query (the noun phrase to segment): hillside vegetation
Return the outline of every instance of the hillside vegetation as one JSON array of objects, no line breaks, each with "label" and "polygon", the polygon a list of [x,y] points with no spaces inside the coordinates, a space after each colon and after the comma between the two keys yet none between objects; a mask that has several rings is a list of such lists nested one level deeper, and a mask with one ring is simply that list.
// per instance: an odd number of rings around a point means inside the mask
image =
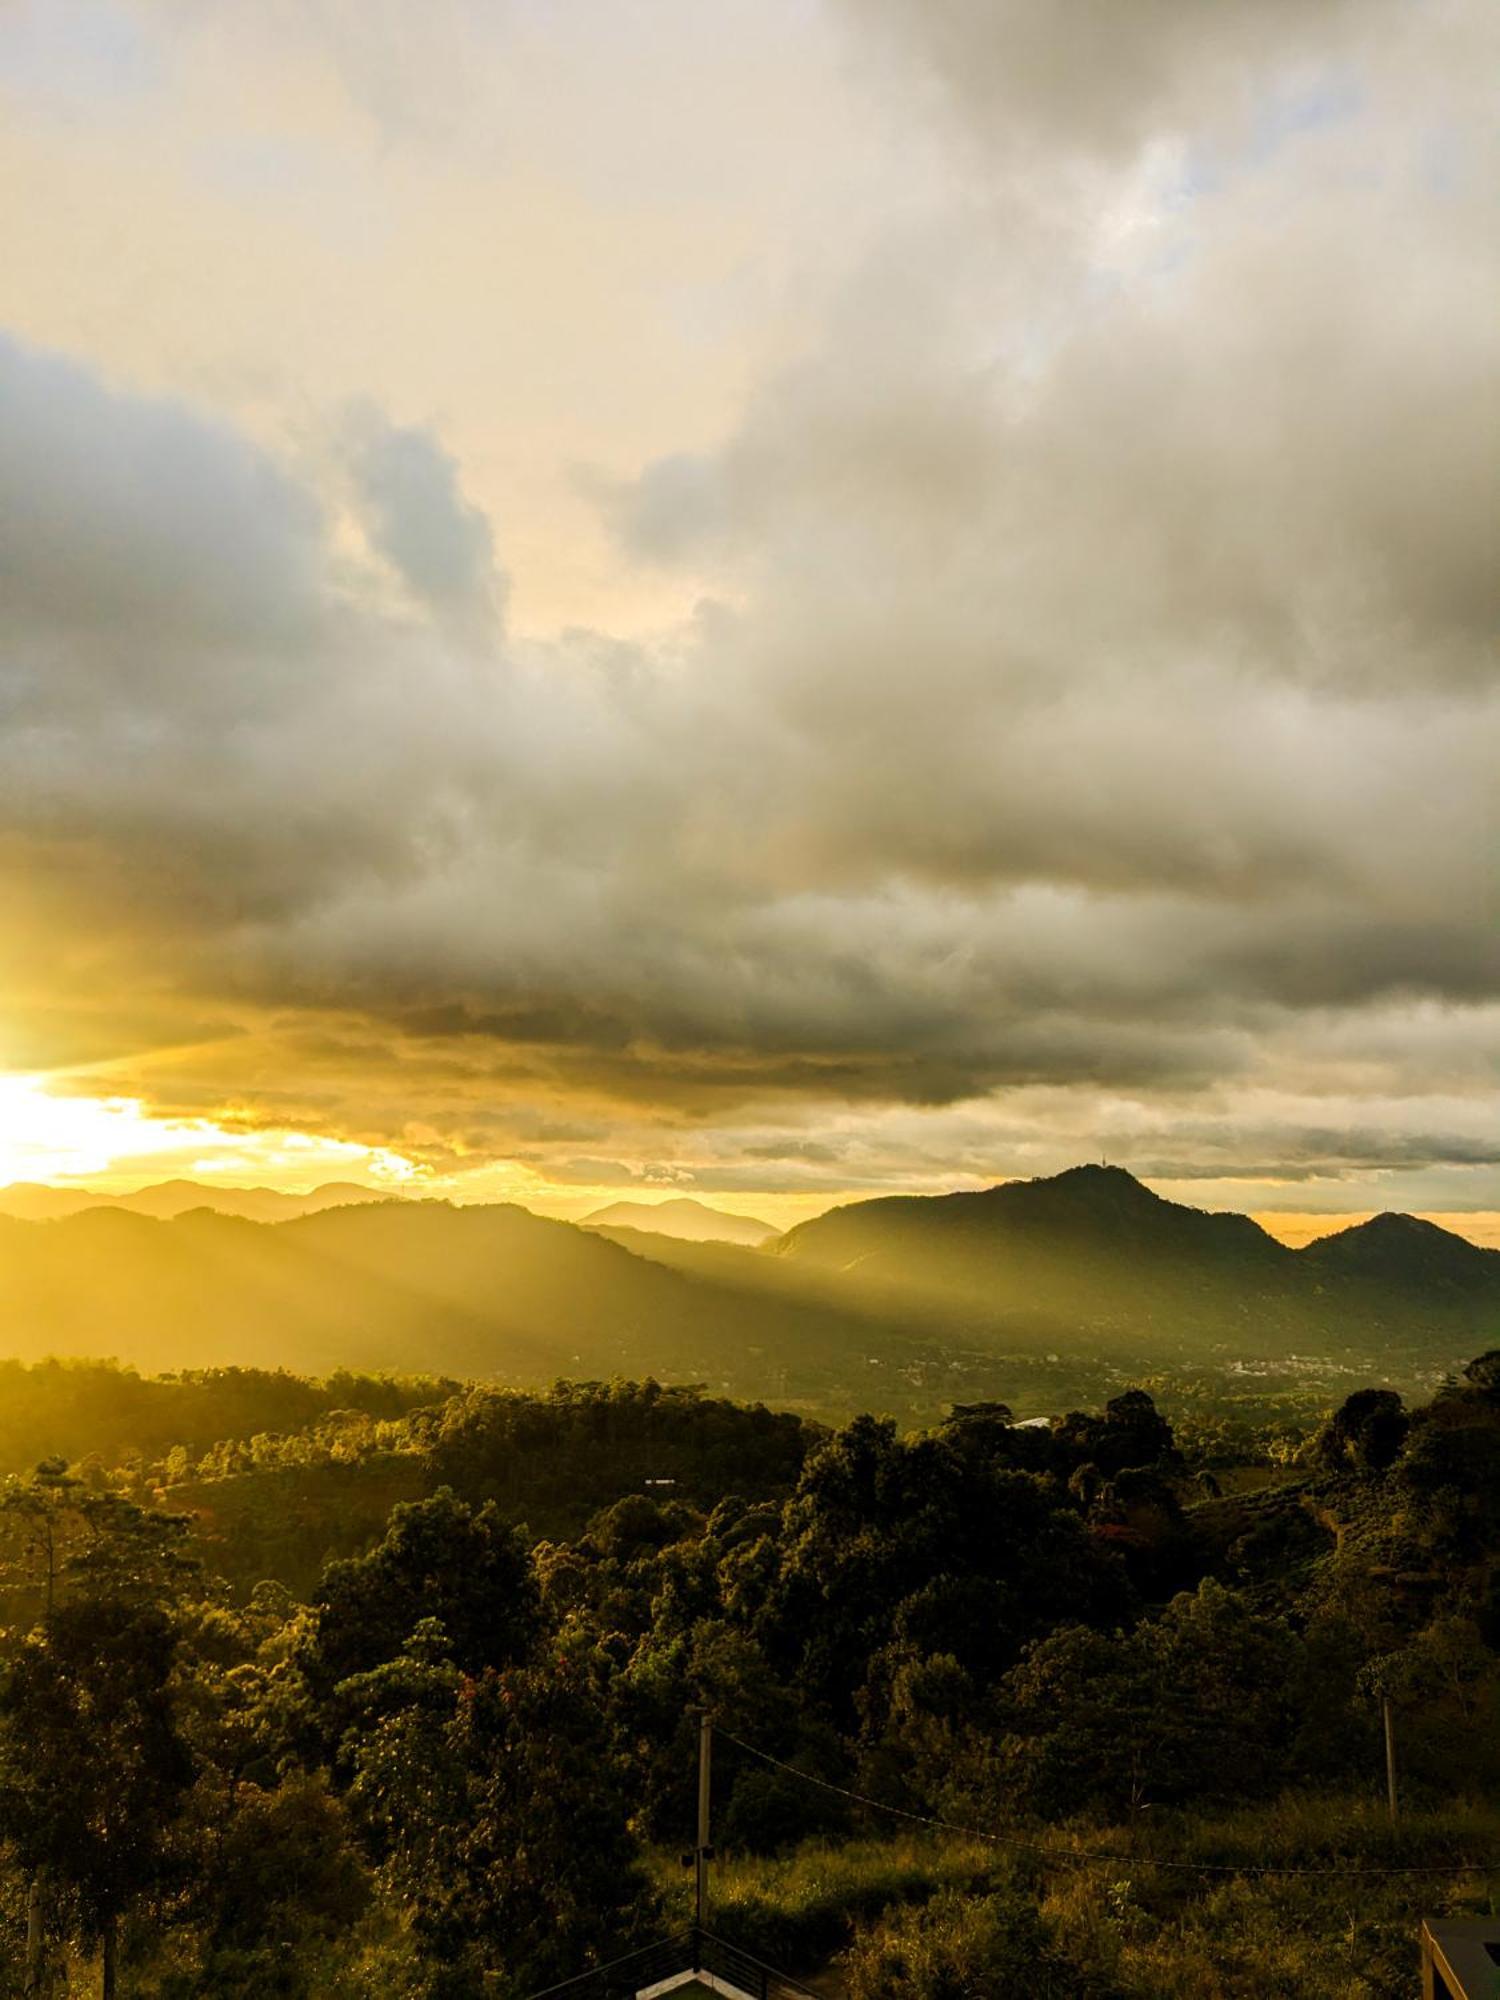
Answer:
[{"label": "hillside vegetation", "polygon": [[[0,1996],[93,1991],[105,1977],[145,2000],[197,1995],[517,2000],[682,1921],[699,1712],[715,1724],[713,1926],[743,1947],[858,2000],[1067,1995],[1069,2000],[1406,2000],[1420,1914],[1484,1909],[1500,1877],[1500,1351],[1413,1409],[1385,1387],[1361,1388],[1299,1434],[1219,1420],[1179,1436],[1142,1388],[1028,1427],[996,1403],[960,1406],[925,1433],[863,1415],[841,1429],[652,1382],[560,1385],[545,1394],[349,1376],[321,1384],[249,1370],[147,1382],[95,1365],[11,1370],[42,1463],[0,1490]],[[1402,1812],[1385,1813],[1381,1701],[1396,1725]]]}]

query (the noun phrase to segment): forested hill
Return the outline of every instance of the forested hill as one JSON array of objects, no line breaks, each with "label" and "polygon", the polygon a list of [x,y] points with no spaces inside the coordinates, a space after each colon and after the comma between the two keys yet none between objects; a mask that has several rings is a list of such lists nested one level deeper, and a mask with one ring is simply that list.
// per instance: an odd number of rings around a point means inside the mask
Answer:
[{"label": "forested hill", "polygon": [[1500,1332],[1500,1251],[1482,1249],[1429,1223],[1386,1215],[1299,1249],[1288,1249],[1246,1216],[1205,1211],[1164,1200],[1119,1167],[1083,1166],[1052,1177],[943,1196],[875,1199],[834,1210],[788,1231],[770,1253],[805,1267],[836,1273],[865,1298],[943,1299],[993,1318],[1023,1316],[1128,1345],[1149,1346],[1151,1338],[1195,1334],[1204,1342],[1295,1344],[1315,1352],[1347,1341],[1384,1342],[1390,1357],[1404,1360],[1456,1340],[1461,1347]]},{"label": "forested hill", "polygon": [[433,1371],[535,1386],[558,1378],[648,1374],[841,1415],[872,1403],[912,1421],[931,1421],[950,1402],[1002,1395],[1026,1411],[1049,1411],[1158,1370],[1279,1366],[1334,1388],[1351,1374],[1425,1386],[1500,1334],[1500,1257],[1423,1223],[1389,1216],[1294,1253],[1242,1216],[1210,1214],[1161,1200],[1120,1169],[1083,1168],[1051,1179],[944,1197],[878,1200],[835,1211],[758,1250],[544,1220],[514,1206],[467,1207],[407,1201],[345,1206],[274,1225],[196,1211],[165,1221],[104,1208],[50,1223],[0,1218],[0,1358],[103,1353],[148,1370],[230,1364]]},{"label": "forested hill", "polygon": [[1477,1246],[1418,1217],[1388,1213],[1310,1244],[1297,1254],[1299,1268],[1320,1283],[1350,1281],[1408,1291],[1420,1290],[1436,1301],[1460,1294],[1479,1300],[1493,1297],[1500,1282],[1500,1252]]}]

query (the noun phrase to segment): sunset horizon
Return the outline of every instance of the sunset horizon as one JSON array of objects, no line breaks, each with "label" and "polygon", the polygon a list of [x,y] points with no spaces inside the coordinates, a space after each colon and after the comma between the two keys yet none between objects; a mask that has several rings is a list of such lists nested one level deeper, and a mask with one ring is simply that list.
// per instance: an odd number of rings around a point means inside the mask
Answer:
[{"label": "sunset horizon", "polygon": [[421,34],[327,10],[177,9],[160,0],[92,0],[0,22],[7,185],[28,189],[0,275],[0,662],[0,1181],[175,1174],[508,1188],[554,1203],[654,1184],[806,1214],[856,1194],[964,1187],[1115,1157],[1175,1198],[1251,1212],[1500,1212],[1500,962],[1494,884],[1493,484],[1482,420],[1495,368],[1479,10],[1394,1],[1163,19],[1072,41],[1027,3],[1009,26],[877,0],[726,4],[711,36],[687,0],[656,0],[636,18],[447,5]]},{"label": "sunset horizon", "polygon": [[[960,1182],[938,1174],[925,1184],[852,1187],[825,1194],[796,1196],[769,1187],[705,1191],[692,1182],[660,1177],[573,1187],[538,1184],[486,1167],[442,1176],[423,1171],[408,1159],[372,1159],[361,1149],[330,1146],[301,1133],[246,1148],[227,1139],[216,1151],[204,1153],[202,1134],[178,1151],[164,1150],[111,1167],[52,1167],[44,1172],[0,1176],[0,1214],[6,1213],[6,1194],[31,1187],[108,1200],[182,1182],[203,1189],[206,1195],[263,1192],[307,1197],[332,1186],[353,1186],[381,1199],[446,1201],[460,1205],[511,1203],[547,1218],[578,1221],[614,1201],[650,1206],[689,1198],[714,1211],[768,1222],[780,1231],[840,1206],[892,1195],[937,1196],[1035,1178],[1088,1162],[1075,1161],[1041,1172],[975,1174]],[[1166,1199],[1211,1210],[1248,1214],[1278,1240],[1293,1248],[1385,1213],[1410,1213],[1482,1247],[1500,1249],[1500,1210],[1398,1209],[1395,1204],[1343,1206],[1333,1186],[1326,1207],[1304,1206],[1307,1187],[1301,1184],[1278,1204],[1254,1206],[1228,1199],[1210,1199],[1205,1188],[1191,1181],[1136,1172],[1135,1176]],[[1263,1183],[1248,1191],[1264,1195]]]}]

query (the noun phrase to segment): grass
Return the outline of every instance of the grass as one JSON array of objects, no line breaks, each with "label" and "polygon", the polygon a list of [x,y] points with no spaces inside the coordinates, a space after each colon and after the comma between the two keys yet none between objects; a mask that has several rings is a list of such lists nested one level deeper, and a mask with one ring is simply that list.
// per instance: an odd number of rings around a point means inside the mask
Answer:
[{"label": "grass", "polygon": [[[945,1887],[969,1893],[984,1889],[993,1877],[995,1856],[988,1846],[919,1833],[888,1840],[853,1841],[838,1845],[814,1841],[776,1858],[726,1857],[714,1862],[708,1925],[718,1936],[795,1975],[815,1970],[848,1945],[857,1929],[896,1905],[925,1902]],[[659,1883],[677,1922],[688,1920],[687,1893],[677,1856],[662,1854],[655,1861]]]},{"label": "grass", "polygon": [[[1055,1853],[1041,1857],[921,1831],[835,1846],[816,1841],[777,1859],[725,1858],[714,1865],[710,1926],[728,1940],[795,1975],[826,1966],[890,1912],[927,1903],[944,1891],[977,1897],[1002,1887],[1019,1887],[1033,1899],[1078,1972],[1078,1993],[1144,2000],[1402,2000],[1415,1990],[1418,1928],[1422,1916],[1500,1912],[1500,1864],[1487,1874],[1456,1872],[1459,1861],[1500,1859],[1500,1806],[1472,1803],[1406,1814],[1394,1830],[1375,1801],[1297,1794],[1215,1819],[1163,1815],[1131,1828],[1051,1828],[1035,1836]],[[1153,1865],[1151,1855],[1218,1868],[1314,1868],[1336,1872],[1316,1876],[1195,1873]],[[664,1895],[681,1903],[686,1887],[675,1857],[657,1861]],[[1357,1868],[1432,1868],[1433,1874],[1358,1876]]]}]

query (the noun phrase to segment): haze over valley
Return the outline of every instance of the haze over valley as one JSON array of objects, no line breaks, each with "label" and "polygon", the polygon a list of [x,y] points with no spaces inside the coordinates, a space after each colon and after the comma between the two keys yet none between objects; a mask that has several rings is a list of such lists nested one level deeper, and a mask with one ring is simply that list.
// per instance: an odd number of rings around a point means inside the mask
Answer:
[{"label": "haze over valley", "polygon": [[1080,1167],[1050,1179],[1005,1184],[982,1193],[878,1200],[831,1211],[755,1248],[592,1219],[585,1226],[535,1216],[513,1205],[332,1201],[288,1220],[257,1220],[200,1207],[154,1215],[101,1206],[47,1222],[0,1218],[0,1351],[28,1358],[107,1355],[145,1371],[231,1365],[431,1371],[524,1387],[641,1374],[840,1416],[868,1407],[932,1421],[954,1402],[997,1396],[1026,1414],[1054,1412],[1092,1390],[1176,1371],[1334,1392],[1345,1377],[1373,1374],[1411,1388],[1432,1383],[1500,1334],[1500,1255],[1414,1218],[1384,1216],[1292,1251],[1246,1218],[1167,1203],[1119,1168]]}]

